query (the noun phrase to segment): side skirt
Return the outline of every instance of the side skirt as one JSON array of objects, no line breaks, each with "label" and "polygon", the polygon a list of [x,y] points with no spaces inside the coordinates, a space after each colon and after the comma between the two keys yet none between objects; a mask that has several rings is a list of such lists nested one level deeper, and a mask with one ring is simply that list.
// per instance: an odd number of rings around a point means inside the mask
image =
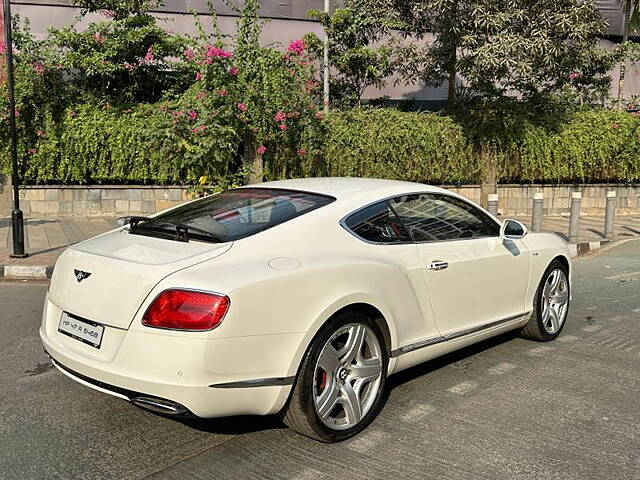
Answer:
[{"label": "side skirt", "polygon": [[502,319],[478,326],[461,330],[442,336],[433,337],[401,347],[391,351],[390,357],[394,358],[407,353],[433,345],[484,331],[501,325],[519,320],[523,320],[531,315],[532,311],[526,313]]}]

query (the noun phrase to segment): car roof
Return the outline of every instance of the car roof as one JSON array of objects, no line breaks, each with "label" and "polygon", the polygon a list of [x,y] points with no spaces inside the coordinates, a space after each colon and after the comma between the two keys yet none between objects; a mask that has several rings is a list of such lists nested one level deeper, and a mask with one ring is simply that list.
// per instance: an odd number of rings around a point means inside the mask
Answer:
[{"label": "car roof", "polygon": [[382,179],[347,177],[324,177],[320,178],[303,178],[275,181],[249,185],[245,187],[262,188],[278,188],[296,190],[333,196],[340,201],[373,201],[391,196],[407,193],[420,192],[447,192],[444,189],[424,184],[394,180]]}]

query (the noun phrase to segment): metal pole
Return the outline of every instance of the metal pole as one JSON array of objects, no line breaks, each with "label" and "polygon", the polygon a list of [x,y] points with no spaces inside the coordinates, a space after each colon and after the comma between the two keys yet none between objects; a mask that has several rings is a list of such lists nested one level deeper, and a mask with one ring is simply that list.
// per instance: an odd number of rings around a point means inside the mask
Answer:
[{"label": "metal pole", "polygon": [[[329,76],[330,78],[329,57],[329,37],[327,31],[325,30],[324,46],[323,57],[323,110],[325,114],[329,113],[330,93]],[[324,0],[324,11],[328,16],[330,13],[330,0]]]},{"label": "metal pole", "polygon": [[581,196],[581,192],[572,192],[571,195],[570,216],[569,223],[569,243],[577,243],[578,239],[579,225],[580,212]]},{"label": "metal pole", "polygon": [[604,237],[609,239],[613,236],[614,232],[614,222],[616,203],[616,190],[611,190],[606,193],[606,207],[605,216]]},{"label": "metal pole", "polygon": [[497,217],[498,211],[498,194],[489,194],[488,197],[488,211],[495,217]]},{"label": "metal pole", "polygon": [[535,193],[533,198],[532,213],[532,221],[531,219],[532,232],[542,232],[543,210],[543,205],[544,197],[543,193]]},{"label": "metal pole", "polygon": [[16,112],[14,86],[13,55],[12,42],[12,33],[10,0],[4,0],[4,20],[7,76],[7,85],[9,105],[9,125],[11,142],[12,175],[13,197],[12,226],[13,252],[12,257],[25,257],[23,213],[20,209],[19,198],[19,183],[17,149]]}]

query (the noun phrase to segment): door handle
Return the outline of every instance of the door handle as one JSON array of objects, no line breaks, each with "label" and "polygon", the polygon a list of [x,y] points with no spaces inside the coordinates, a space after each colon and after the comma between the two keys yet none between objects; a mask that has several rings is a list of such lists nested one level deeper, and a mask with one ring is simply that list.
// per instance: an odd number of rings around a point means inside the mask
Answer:
[{"label": "door handle", "polygon": [[448,268],[448,262],[444,261],[436,260],[437,261],[433,261],[428,265],[428,269],[436,271],[443,270],[447,268]]}]

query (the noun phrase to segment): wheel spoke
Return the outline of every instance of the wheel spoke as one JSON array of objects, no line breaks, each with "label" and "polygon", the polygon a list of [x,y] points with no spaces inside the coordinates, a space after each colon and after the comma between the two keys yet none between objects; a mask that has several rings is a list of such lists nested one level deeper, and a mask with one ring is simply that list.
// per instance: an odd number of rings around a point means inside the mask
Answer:
[{"label": "wheel spoke", "polygon": [[381,373],[382,369],[382,361],[378,358],[373,358],[371,359],[364,359],[361,363],[354,365],[350,367],[351,376],[356,378],[369,381],[369,380],[373,380],[378,377]]},{"label": "wheel spoke", "polygon": [[350,384],[348,382],[343,385],[340,388],[342,394],[340,398],[344,409],[347,420],[349,423],[354,425],[360,421],[362,416],[360,401],[359,396]]},{"label": "wheel spoke", "polygon": [[567,303],[568,299],[568,293],[566,292],[558,292],[552,297],[552,301],[555,303],[563,305]]},{"label": "wheel spoke", "polygon": [[333,375],[338,366],[338,352],[332,345],[328,343],[322,351],[318,360],[318,366],[324,370],[324,371]]},{"label": "wheel spoke", "polygon": [[549,314],[551,325],[551,332],[549,333],[554,333],[558,330],[559,326],[559,317],[558,313],[554,307],[555,306],[549,306],[548,311],[549,309]]},{"label": "wheel spoke", "polygon": [[317,409],[319,416],[323,418],[327,418],[332,411],[336,405],[340,395],[340,392],[333,378],[317,400]]},{"label": "wheel spoke", "polygon": [[550,276],[550,292],[551,294],[555,294],[560,283],[561,275],[561,274],[560,270],[554,270]]},{"label": "wheel spoke", "polygon": [[365,326],[356,323],[349,331],[349,335],[346,343],[343,348],[338,351],[338,356],[341,363],[345,365],[351,364],[359,356],[365,337]]}]

